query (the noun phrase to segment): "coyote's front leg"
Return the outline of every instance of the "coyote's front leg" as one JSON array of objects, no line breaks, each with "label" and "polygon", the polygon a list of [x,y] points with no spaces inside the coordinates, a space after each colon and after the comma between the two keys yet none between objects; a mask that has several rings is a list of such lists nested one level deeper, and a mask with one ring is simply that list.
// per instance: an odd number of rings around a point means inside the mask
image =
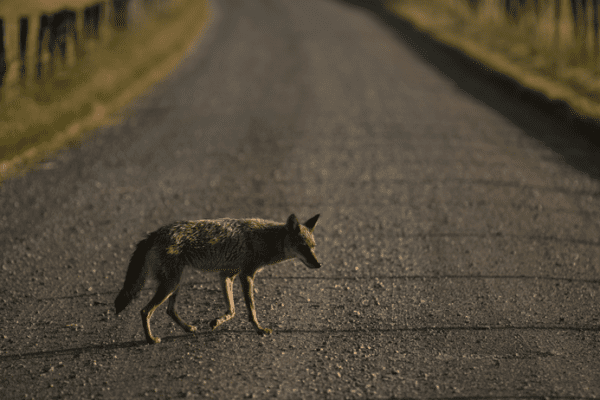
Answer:
[{"label": "coyote's front leg", "polygon": [[248,310],[249,316],[249,320],[254,326],[256,330],[259,335],[264,335],[271,334],[272,330],[268,328],[262,328],[258,322],[256,315],[256,312],[254,304],[254,279],[253,275],[247,275],[242,273],[240,276],[241,283],[244,295],[245,302]]},{"label": "coyote's front leg", "polygon": [[213,330],[223,323],[231,319],[235,316],[235,308],[233,294],[233,282],[238,273],[225,272],[221,272],[220,275],[221,285],[227,306],[227,312],[222,316],[211,321],[210,325]]}]

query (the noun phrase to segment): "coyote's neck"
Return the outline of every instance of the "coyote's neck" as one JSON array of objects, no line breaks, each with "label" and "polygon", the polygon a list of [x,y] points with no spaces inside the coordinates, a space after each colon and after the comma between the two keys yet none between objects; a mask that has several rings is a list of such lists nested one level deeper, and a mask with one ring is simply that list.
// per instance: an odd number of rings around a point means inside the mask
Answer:
[{"label": "coyote's neck", "polygon": [[284,225],[277,225],[275,226],[268,226],[263,228],[261,233],[256,239],[252,240],[251,239],[253,251],[260,264],[272,264],[293,258],[294,256],[292,252],[287,251],[288,247],[287,238],[287,231]]}]

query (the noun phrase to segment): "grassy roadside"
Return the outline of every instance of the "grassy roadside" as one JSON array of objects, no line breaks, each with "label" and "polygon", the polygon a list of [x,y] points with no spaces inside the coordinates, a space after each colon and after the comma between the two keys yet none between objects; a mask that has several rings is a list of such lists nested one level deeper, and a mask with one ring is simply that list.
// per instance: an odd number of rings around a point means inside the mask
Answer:
[{"label": "grassy roadside", "polygon": [[600,120],[600,71],[593,65],[577,65],[570,54],[557,52],[548,46],[544,49],[542,38],[531,32],[531,27],[524,23],[516,27],[506,23],[494,23],[489,20],[478,20],[466,6],[460,7],[458,1],[436,0],[394,0],[387,3],[388,9],[410,22],[417,28],[430,34],[438,40],[458,49],[470,57],[477,60],[486,66],[511,78],[523,86],[537,91],[550,100],[558,100],[566,102],[574,111],[582,116]]},{"label": "grassy roadside", "polygon": [[99,126],[118,122],[120,110],[154,84],[164,79],[184,57],[210,20],[211,10],[206,1],[181,0],[179,4],[169,11],[155,17],[149,15],[149,20],[142,26],[122,35],[115,36],[107,48],[98,48],[90,53],[67,74],[60,75],[33,88],[29,88],[20,96],[11,101],[0,103],[0,182],[6,178],[25,171],[60,148],[74,145],[83,138],[84,134]]},{"label": "grassy roadside", "polygon": [[41,10],[48,12],[55,12],[67,8],[75,8],[81,6],[83,0],[21,0],[18,2],[0,2],[0,13],[3,17],[25,15],[30,15]]}]

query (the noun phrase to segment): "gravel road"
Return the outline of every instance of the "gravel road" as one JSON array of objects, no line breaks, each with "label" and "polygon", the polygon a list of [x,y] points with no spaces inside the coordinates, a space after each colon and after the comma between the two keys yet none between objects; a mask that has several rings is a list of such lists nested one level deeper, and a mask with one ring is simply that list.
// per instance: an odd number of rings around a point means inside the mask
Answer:
[{"label": "gravel road", "polygon": [[[215,1],[213,22],[197,47],[171,76],[131,107],[122,123],[92,132],[84,143],[64,150],[27,175],[2,182],[0,192],[0,399],[48,398],[342,398],[583,399],[600,397],[600,189],[597,148],[580,135],[573,121],[562,121],[537,110],[536,103],[514,95],[467,63],[404,24],[341,1],[309,0]],[[273,335],[259,338],[248,321],[238,282],[234,289],[238,316],[212,332],[207,322],[226,311],[216,275],[187,271],[178,303],[182,318],[200,327],[196,334],[186,334],[168,318],[164,304],[154,315],[152,327],[164,342],[150,347],[144,340],[139,311],[152,295],[151,285],[117,318],[112,303],[122,285],[131,250],[144,234],[174,220],[228,217],[257,217],[284,221],[291,212],[303,219],[322,213],[315,234],[321,269],[311,271],[295,260],[266,268],[256,279],[258,319]]]}]

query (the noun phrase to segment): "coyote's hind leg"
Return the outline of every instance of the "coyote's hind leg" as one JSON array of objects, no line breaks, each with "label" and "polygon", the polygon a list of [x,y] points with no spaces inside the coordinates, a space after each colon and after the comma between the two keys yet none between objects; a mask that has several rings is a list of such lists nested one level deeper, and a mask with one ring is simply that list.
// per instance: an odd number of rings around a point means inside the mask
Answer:
[{"label": "coyote's hind leg", "polygon": [[[159,284],[155,294],[148,304],[141,310],[141,316],[144,330],[147,342],[150,344],[160,343],[160,338],[154,337],[152,335],[150,325],[150,320],[155,310],[166,300],[171,296],[175,296],[179,287],[179,283],[183,270],[182,268],[176,268],[171,270],[170,275],[157,276]],[[175,299],[169,302],[168,312],[178,323],[177,319],[182,322],[176,315],[174,308]]]},{"label": "coyote's hind leg", "polygon": [[188,324],[180,318],[176,311],[175,306],[177,295],[179,291],[179,286],[172,294],[169,298],[167,313],[184,331],[189,332],[196,332],[197,327]]},{"label": "coyote's hind leg", "polygon": [[174,289],[167,284],[161,283],[158,288],[154,296],[146,306],[141,311],[141,316],[146,339],[149,344],[153,344],[160,343],[160,338],[152,336],[150,325],[150,320],[155,310],[168,298],[174,293]]}]

